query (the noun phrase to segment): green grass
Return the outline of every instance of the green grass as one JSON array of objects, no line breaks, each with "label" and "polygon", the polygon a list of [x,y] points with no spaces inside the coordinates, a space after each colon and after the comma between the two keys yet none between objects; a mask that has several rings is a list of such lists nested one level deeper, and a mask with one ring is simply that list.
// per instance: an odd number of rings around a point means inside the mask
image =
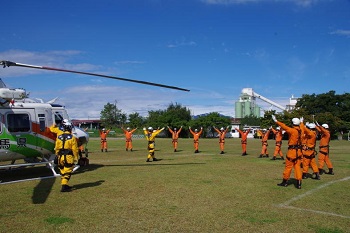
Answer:
[{"label": "green grass", "polygon": [[[170,139],[156,139],[156,157],[163,160],[146,164],[147,152],[147,144],[145,139],[134,140],[134,152],[126,152],[123,139],[109,139],[109,153],[100,153],[99,140],[92,138],[88,144],[90,165],[82,168],[72,176],[70,183],[75,189],[70,193],[60,193],[60,178],[0,185],[1,210],[0,215],[0,232],[313,232],[317,233],[328,232],[350,232],[350,179],[340,180],[350,176],[350,141],[331,141],[331,157],[334,167],[335,175],[322,175],[321,180],[305,179],[300,190],[291,185],[285,188],[275,185],[281,181],[284,165],[282,160],[272,161],[266,158],[257,158],[261,149],[261,142],[257,139],[248,140],[248,156],[241,156],[240,139],[226,139],[225,155],[220,155],[218,139],[200,139],[199,154],[194,154],[193,139],[179,139],[179,152],[174,154]],[[21,169],[10,172],[0,172],[0,181],[51,174],[43,167]],[[275,141],[270,140],[269,151],[272,156]],[[288,208],[280,206],[289,201]],[[282,151],[286,152],[286,140]]]}]

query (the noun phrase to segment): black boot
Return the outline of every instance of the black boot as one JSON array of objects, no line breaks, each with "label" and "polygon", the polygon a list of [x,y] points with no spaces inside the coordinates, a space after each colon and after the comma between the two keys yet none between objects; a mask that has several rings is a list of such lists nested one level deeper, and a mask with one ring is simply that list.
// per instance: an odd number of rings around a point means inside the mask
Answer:
[{"label": "black boot", "polygon": [[302,178],[303,179],[307,179],[308,178],[307,173],[303,173]]},{"label": "black boot", "polygon": [[149,159],[147,159],[146,162],[153,162]]},{"label": "black boot", "polygon": [[325,171],[323,169],[319,168],[319,175],[323,175]]},{"label": "black boot", "polygon": [[67,185],[62,185],[61,190],[61,192],[70,192],[72,188],[73,187],[71,187]]},{"label": "black boot", "polygon": [[284,157],[282,155],[281,159],[284,160]]},{"label": "black boot", "polygon": [[153,158],[153,161],[160,161],[156,158]]},{"label": "black boot", "polygon": [[320,180],[320,175],[317,171],[317,173],[315,173],[315,178],[314,179]]},{"label": "black boot", "polygon": [[329,168],[329,171],[327,172],[325,172],[325,174],[334,175],[333,168]]},{"label": "black boot", "polygon": [[262,158],[263,156],[261,153],[258,157],[258,158]]},{"label": "black boot", "polygon": [[224,154],[224,151],[221,151],[220,154]]},{"label": "black boot", "polygon": [[276,160],[276,156],[273,156],[274,157],[270,159],[272,160]]},{"label": "black boot", "polygon": [[297,184],[296,187],[297,189],[301,189],[301,185],[302,181],[301,180],[297,180]]},{"label": "black boot", "polygon": [[277,184],[279,186],[287,187],[288,185],[288,184],[286,179],[283,179],[281,183]]}]

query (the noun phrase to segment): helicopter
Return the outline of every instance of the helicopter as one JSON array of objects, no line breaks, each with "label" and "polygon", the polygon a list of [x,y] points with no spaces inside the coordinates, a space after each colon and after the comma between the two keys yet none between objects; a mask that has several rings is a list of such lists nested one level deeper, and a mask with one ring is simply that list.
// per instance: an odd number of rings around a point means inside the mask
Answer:
[{"label": "helicopter", "polygon": [[[11,169],[21,167],[44,165],[51,170],[53,176],[33,178],[29,180],[49,178],[60,176],[55,170],[55,165],[53,161],[56,155],[54,150],[56,135],[52,133],[49,128],[52,124],[60,125],[65,118],[69,120],[69,116],[64,106],[54,103],[55,99],[47,102],[37,101],[30,99],[25,89],[19,88],[7,88],[5,84],[0,78],[0,169]],[[3,68],[12,66],[72,73],[96,76],[118,80],[138,83],[183,91],[190,91],[187,89],[155,83],[106,75],[42,66],[32,65],[3,60],[0,63]],[[74,126],[72,133],[77,140],[78,146],[87,144],[89,140],[89,134],[79,127]],[[26,179],[14,181],[15,182],[26,181]],[[0,179],[0,184],[8,183],[12,182],[2,182]],[[24,160],[24,162],[16,163],[19,160]],[[78,165],[74,169],[75,172],[79,167]]]}]

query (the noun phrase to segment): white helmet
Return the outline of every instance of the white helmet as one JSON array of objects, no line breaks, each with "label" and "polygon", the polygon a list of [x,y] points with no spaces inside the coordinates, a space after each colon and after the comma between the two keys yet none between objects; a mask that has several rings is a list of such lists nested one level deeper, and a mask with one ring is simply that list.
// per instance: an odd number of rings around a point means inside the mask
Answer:
[{"label": "white helmet", "polygon": [[278,127],[276,127],[276,130],[280,130],[281,129],[278,125]]},{"label": "white helmet", "polygon": [[224,129],[225,128],[221,127],[220,130],[223,131]]},{"label": "white helmet", "polygon": [[152,127],[148,127],[148,131],[153,131],[153,128]]},{"label": "white helmet", "polygon": [[308,125],[307,123],[307,127],[311,129],[315,129],[316,127],[315,123],[309,123]]},{"label": "white helmet", "polygon": [[298,118],[293,118],[292,121],[293,125],[298,125],[296,126],[300,125],[300,119]]},{"label": "white helmet", "polygon": [[195,129],[195,132],[198,132],[198,129]]},{"label": "white helmet", "polygon": [[69,123],[69,120],[67,119],[63,119],[62,122],[63,126],[64,125],[67,123]]},{"label": "white helmet", "polygon": [[329,128],[328,124],[322,124],[322,128],[323,127],[327,129]]},{"label": "white helmet", "polygon": [[128,132],[130,129],[130,127],[127,127]]}]

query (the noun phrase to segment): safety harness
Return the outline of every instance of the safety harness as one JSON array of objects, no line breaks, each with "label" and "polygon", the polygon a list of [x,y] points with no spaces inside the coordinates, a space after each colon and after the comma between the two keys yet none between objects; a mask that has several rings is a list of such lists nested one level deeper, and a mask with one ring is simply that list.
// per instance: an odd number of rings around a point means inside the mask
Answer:
[{"label": "safety harness", "polygon": [[58,161],[61,161],[61,157],[64,156],[64,167],[71,167],[75,164],[73,163],[68,163],[67,160],[66,156],[69,155],[73,155],[73,151],[70,149],[65,149],[64,147],[66,140],[70,140],[72,139],[72,135],[70,134],[63,134],[59,136],[58,135],[58,139],[62,141],[62,147],[58,152]]},{"label": "safety harness", "polygon": [[293,158],[287,157],[289,156],[285,157],[288,158],[286,159],[294,163],[298,160],[299,160],[303,157],[302,156],[298,156],[298,150],[301,150],[302,149],[301,142],[301,131],[300,129],[296,129],[298,132],[298,137],[297,144],[295,145],[288,145],[288,150],[295,150],[296,156],[296,157],[292,159]]}]

